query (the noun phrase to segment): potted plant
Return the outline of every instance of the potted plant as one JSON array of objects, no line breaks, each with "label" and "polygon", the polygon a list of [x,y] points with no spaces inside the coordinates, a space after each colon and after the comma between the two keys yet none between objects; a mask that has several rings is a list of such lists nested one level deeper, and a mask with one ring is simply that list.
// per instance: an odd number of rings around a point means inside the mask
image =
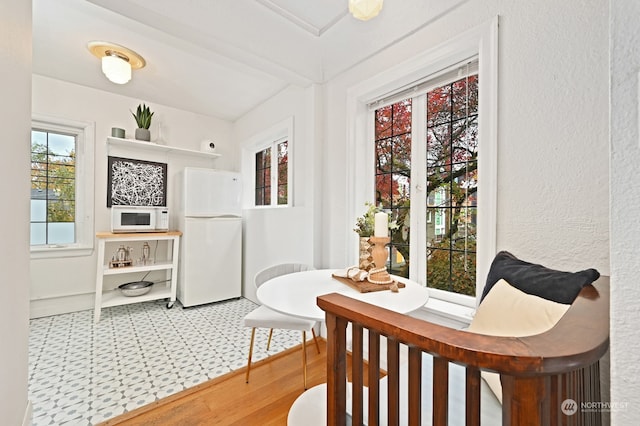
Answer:
[{"label": "potted plant", "polygon": [[144,104],[139,104],[135,113],[132,110],[131,112],[135,119],[138,127],[135,131],[135,139],[140,140],[146,141],[150,141],[150,133],[149,128],[151,123],[151,119],[154,113],[150,111],[149,107]]}]

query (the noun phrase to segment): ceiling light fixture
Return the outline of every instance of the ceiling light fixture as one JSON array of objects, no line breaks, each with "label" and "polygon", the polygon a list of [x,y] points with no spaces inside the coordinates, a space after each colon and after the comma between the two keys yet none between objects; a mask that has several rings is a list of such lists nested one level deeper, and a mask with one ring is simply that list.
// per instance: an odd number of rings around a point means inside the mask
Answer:
[{"label": "ceiling light fixture", "polygon": [[131,80],[132,73],[132,69],[139,69],[145,66],[146,62],[139,54],[123,46],[103,41],[92,41],[88,43],[88,49],[92,54],[101,59],[102,63],[102,71],[109,80],[117,84],[125,84]]},{"label": "ceiling light fixture", "polygon": [[368,20],[378,15],[382,8],[383,4],[383,0],[349,0],[349,12],[357,19],[364,21]]}]

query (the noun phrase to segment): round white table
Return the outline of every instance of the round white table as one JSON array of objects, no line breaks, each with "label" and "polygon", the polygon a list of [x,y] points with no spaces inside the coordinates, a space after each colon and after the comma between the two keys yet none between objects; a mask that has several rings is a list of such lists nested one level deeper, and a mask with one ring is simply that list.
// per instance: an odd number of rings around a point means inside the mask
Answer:
[{"label": "round white table", "polygon": [[386,290],[363,293],[333,278],[334,269],[323,269],[292,273],[276,277],[265,282],[257,290],[257,297],[260,303],[277,312],[302,318],[318,321],[324,321],[326,313],[317,306],[316,301],[318,296],[330,293],[337,293],[400,313],[409,313],[425,305],[429,297],[427,289],[416,282],[393,275],[394,279],[406,285],[396,293]]}]

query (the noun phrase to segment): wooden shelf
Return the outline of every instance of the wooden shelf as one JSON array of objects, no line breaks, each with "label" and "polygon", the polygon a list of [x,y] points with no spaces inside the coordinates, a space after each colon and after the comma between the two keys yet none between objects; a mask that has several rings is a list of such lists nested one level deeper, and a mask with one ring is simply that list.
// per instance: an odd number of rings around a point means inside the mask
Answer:
[{"label": "wooden shelf", "polygon": [[221,154],[208,152],[205,152],[187,149],[158,144],[154,142],[149,142],[113,137],[107,137],[107,143],[108,145],[152,151],[174,153],[184,155],[213,158],[217,158],[221,156]]},{"label": "wooden shelf", "polygon": [[130,273],[152,271],[173,269],[173,262],[159,262],[154,264],[146,265],[141,265],[129,266],[114,268],[110,268],[108,264],[103,265],[103,275],[114,275]]},{"label": "wooden shelf", "polygon": [[109,307],[142,302],[163,299],[171,299],[171,289],[163,284],[154,284],[149,292],[143,295],[137,296],[124,296],[118,288],[111,291],[104,292],[102,296],[102,307]]}]

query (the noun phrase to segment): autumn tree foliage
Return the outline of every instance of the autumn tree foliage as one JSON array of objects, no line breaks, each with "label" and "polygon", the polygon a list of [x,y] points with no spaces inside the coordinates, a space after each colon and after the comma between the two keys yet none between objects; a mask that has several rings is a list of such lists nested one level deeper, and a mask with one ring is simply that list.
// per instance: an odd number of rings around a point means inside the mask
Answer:
[{"label": "autumn tree foliage", "polygon": [[[256,153],[256,162],[255,205],[271,205],[272,164],[272,155],[275,155],[276,163],[277,204],[282,205],[287,204],[288,200],[288,141],[279,142],[273,146]],[[275,148],[276,152],[272,153]]]},{"label": "autumn tree foliage", "polygon": [[43,143],[32,143],[31,156],[31,179],[32,199],[39,199],[46,200],[47,222],[75,222],[75,148],[69,152],[61,153],[54,152]]},{"label": "autumn tree foliage", "polygon": [[[411,199],[411,158],[412,144],[425,143],[427,149],[426,162],[427,216],[417,222],[427,227],[427,286],[471,295],[475,295],[475,266],[476,234],[475,227],[477,188],[477,110],[478,92],[477,75],[473,75],[435,89],[427,93],[426,137],[412,141],[412,99],[406,99],[376,110],[375,117],[375,175],[376,203],[391,211],[394,218],[400,226],[391,236],[392,257],[390,265],[394,273],[408,277],[409,255],[409,215]],[[393,251],[399,252],[404,261],[394,265]]]}]

